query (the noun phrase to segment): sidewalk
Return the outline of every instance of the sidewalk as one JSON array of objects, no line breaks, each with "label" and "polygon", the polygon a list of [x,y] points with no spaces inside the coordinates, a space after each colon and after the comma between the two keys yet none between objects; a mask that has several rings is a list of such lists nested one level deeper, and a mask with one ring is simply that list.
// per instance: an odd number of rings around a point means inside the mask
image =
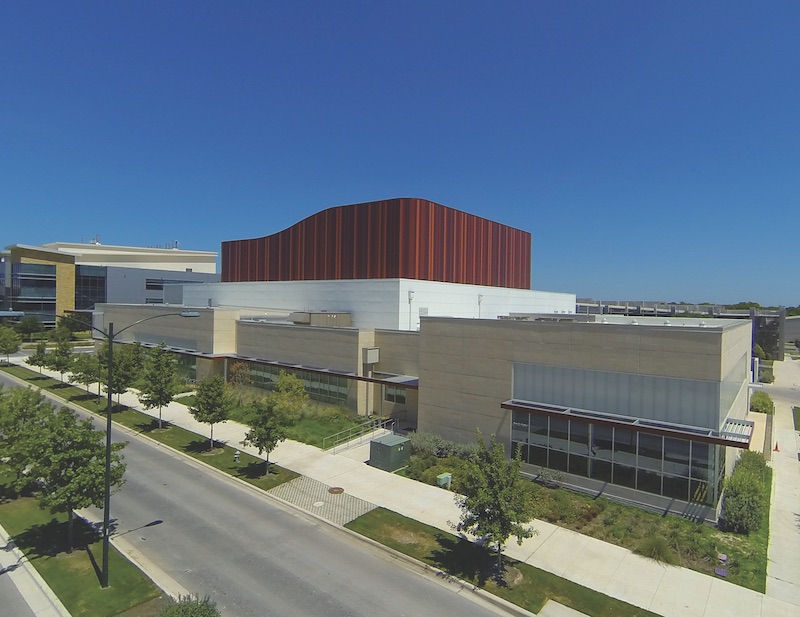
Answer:
[{"label": "sidewalk", "polygon": [[[518,545],[513,541],[506,546],[507,555],[600,592],[667,617],[718,617],[723,615],[757,617],[792,617],[800,614],[800,598],[797,594],[797,577],[789,571],[786,575],[795,587],[782,595],[770,593],[766,595],[687,569],[664,565],[634,554],[629,550],[537,520],[532,524],[539,534]],[[270,461],[331,487],[340,487],[348,494],[371,504],[378,505],[451,533],[460,516],[452,493],[365,465],[369,455],[369,443],[334,455],[301,443],[284,440],[270,456]],[[162,419],[202,435],[208,435],[209,427],[194,420],[186,406],[174,402],[163,409]],[[214,426],[215,439],[257,456],[255,449],[241,446],[247,427],[229,421]],[[122,403],[141,410],[136,394],[122,394]],[[561,607],[549,602],[541,614],[554,616]],[[776,470],[776,484],[790,475]],[[797,551],[785,564],[798,564]],[[777,500],[789,507],[791,497]],[[157,410],[142,412],[157,416]]]},{"label": "sidewalk", "polygon": [[775,414],[773,420],[773,439],[781,450],[772,452],[773,486],[770,520],[770,532],[768,556],[767,596],[800,605],[800,459],[800,434],[794,428],[792,406],[800,406],[800,361],[788,360],[774,363],[775,389],[765,385],[764,390],[772,396],[775,402]]}]

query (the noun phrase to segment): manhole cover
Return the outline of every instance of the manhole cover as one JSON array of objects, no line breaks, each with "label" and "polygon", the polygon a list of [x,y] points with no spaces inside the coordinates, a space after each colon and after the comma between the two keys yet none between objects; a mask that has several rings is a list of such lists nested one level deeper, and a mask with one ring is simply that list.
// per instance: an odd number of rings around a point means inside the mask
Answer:
[{"label": "manhole cover", "polygon": [[324,502],[322,501],[317,501],[313,503],[314,508],[315,507],[320,507],[324,505]]},{"label": "manhole cover", "polygon": [[331,494],[340,494],[344,492],[344,489],[341,487],[332,487],[327,490]]}]

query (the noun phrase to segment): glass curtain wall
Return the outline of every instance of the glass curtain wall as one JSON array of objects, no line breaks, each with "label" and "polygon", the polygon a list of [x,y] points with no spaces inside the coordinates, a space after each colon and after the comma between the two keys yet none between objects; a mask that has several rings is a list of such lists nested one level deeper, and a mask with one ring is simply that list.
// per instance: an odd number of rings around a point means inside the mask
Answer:
[{"label": "glass curtain wall", "polygon": [[[56,306],[56,266],[48,264],[37,264],[13,263],[11,270],[11,290],[10,303],[14,310],[38,314],[42,323],[51,325],[55,322]],[[47,319],[50,314],[52,318]]]},{"label": "glass curtain wall", "polygon": [[311,399],[334,404],[347,404],[349,380],[341,376],[289,368],[252,362],[248,362],[251,385],[272,391],[281,371],[293,374],[303,381],[305,387]]},{"label": "glass curtain wall", "polygon": [[543,467],[684,501],[713,505],[717,502],[725,465],[725,447],[692,440],[661,436],[620,427],[515,411],[512,418],[512,448],[520,448],[524,462],[539,467]]}]

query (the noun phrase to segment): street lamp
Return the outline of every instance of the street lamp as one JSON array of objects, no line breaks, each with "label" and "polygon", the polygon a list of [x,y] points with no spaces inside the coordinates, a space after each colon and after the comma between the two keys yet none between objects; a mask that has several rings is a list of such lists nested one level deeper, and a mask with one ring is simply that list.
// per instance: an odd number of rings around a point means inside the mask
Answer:
[{"label": "street lamp", "polygon": [[[105,468],[103,536],[101,579],[101,587],[106,588],[109,583],[109,543],[111,480],[112,445],[111,440],[112,418],[112,389],[113,367],[113,344],[115,337],[131,327],[153,319],[172,316],[187,317],[199,317],[199,312],[193,311],[185,311],[172,313],[163,313],[138,320],[115,333],[113,322],[109,322],[107,332],[92,325],[88,326],[94,331],[99,333],[108,341],[107,364],[107,387]],[[73,318],[62,315],[58,317],[75,320]]]}]

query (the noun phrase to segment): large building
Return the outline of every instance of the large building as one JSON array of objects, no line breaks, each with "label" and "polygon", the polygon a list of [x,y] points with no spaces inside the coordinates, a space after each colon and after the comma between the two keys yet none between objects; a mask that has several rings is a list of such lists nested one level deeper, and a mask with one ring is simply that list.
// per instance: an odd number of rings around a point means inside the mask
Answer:
[{"label": "large building", "polygon": [[149,248],[56,242],[38,246],[17,244],[9,246],[0,255],[0,308],[6,308],[37,316],[45,325],[53,325],[57,316],[73,311],[84,311],[93,309],[96,303],[109,302],[148,303],[164,303],[164,285],[193,282],[214,282],[220,279],[215,271],[217,254],[212,252],[179,250],[175,248]]},{"label": "large building", "polygon": [[[460,441],[474,441],[476,429],[497,435],[509,453],[520,447],[528,473],[537,474],[544,468],[563,475],[565,483],[598,493],[673,510],[691,509],[694,515],[712,517],[720,497],[721,480],[734,462],[736,449],[748,448],[753,425],[748,416],[751,321],[574,315],[575,295],[519,288],[516,280],[499,286],[481,278],[455,282],[430,276],[448,267],[417,267],[428,255],[395,244],[388,254],[415,254],[404,277],[382,268],[366,279],[362,265],[322,280],[306,280],[305,255],[315,262],[312,249],[275,239],[292,237],[288,230],[268,237],[282,247],[245,258],[245,244],[222,250],[226,283],[167,287],[164,307],[100,304],[95,313],[96,327],[125,326],[146,317],[189,309],[199,312],[198,319],[158,318],[132,327],[124,333],[123,342],[165,343],[178,353],[195,378],[228,373],[233,362],[247,364],[252,384],[269,389],[282,369],[302,377],[313,400],[345,406],[361,414],[395,418],[402,424]],[[432,212],[416,233],[417,237],[452,236],[464,212],[438,219],[436,213],[452,210],[420,200],[391,200],[374,204],[380,224],[353,227],[352,246],[371,246],[357,234],[384,239],[397,222],[386,214],[392,208]],[[325,211],[305,221],[317,221],[316,239],[343,233],[339,215],[354,207],[353,220],[370,219],[368,204]],[[507,262],[506,271],[523,270],[513,251],[503,242],[490,243],[489,263]],[[275,260],[287,265],[289,280],[232,280],[246,278],[269,278]],[[459,257],[435,256],[449,264],[472,259],[466,248]],[[348,253],[341,245],[329,256],[343,259]],[[475,230],[492,227],[480,219],[469,225]]]}]

